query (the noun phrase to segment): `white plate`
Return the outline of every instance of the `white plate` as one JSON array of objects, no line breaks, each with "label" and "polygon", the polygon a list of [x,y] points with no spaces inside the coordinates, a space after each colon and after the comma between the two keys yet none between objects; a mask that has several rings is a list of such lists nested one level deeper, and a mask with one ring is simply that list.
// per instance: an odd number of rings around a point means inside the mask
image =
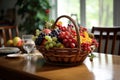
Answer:
[{"label": "white plate", "polygon": [[1,48],[0,49],[0,54],[7,54],[12,53],[16,53],[20,51],[20,49],[16,47],[3,47]]},{"label": "white plate", "polygon": [[12,58],[16,57],[20,57],[20,54],[9,54],[6,56]]}]

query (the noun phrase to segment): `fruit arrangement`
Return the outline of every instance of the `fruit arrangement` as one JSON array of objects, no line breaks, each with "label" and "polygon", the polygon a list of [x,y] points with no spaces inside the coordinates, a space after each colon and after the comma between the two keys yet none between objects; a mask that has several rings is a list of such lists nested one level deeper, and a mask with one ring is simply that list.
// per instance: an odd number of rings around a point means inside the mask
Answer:
[{"label": "fruit arrangement", "polygon": [[81,44],[81,48],[84,51],[91,51],[91,46],[94,45],[95,45],[97,48],[98,44],[96,40],[95,38],[94,40],[94,36],[93,34],[88,32],[86,28],[81,26],[80,27],[79,31],[80,35],[79,38],[80,36],[80,44],[78,44],[77,43],[77,34],[75,30],[73,25],[71,24],[66,25],[68,26],[63,26],[63,23],[60,21],[58,21],[55,28],[54,29],[50,29],[46,28],[41,31],[37,29],[35,33],[35,44],[39,46],[45,46],[46,50],[48,50],[54,48],[75,48],[79,47],[77,46]]},{"label": "fruit arrangement", "polygon": [[7,46],[11,46],[22,47],[23,43],[22,39],[19,37],[17,36],[12,39],[9,39],[7,42]]},{"label": "fruit arrangement", "polygon": [[6,44],[7,47],[16,47],[20,49],[20,50],[24,52],[23,46],[23,42],[21,38],[22,37],[16,36],[12,39],[9,39]]},{"label": "fruit arrangement", "polygon": [[[82,63],[88,55],[90,53],[93,51],[94,47],[97,47],[98,45],[98,44],[93,34],[88,32],[88,31],[85,27],[81,26],[77,26],[72,18],[66,15],[65,15],[58,17],[54,23],[51,23],[47,22],[46,25],[50,27],[46,27],[42,30],[40,30],[36,29],[34,38],[36,46],[36,47],[43,55],[47,62],[54,64],[66,65],[74,65]],[[67,25],[68,26],[64,26],[64,25],[65,24],[58,19],[65,18],[69,19],[72,23]]]}]

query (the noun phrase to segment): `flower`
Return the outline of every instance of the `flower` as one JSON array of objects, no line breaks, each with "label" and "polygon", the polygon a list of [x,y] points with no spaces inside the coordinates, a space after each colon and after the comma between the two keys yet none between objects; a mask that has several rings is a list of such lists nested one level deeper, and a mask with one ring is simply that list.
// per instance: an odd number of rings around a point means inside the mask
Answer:
[{"label": "flower", "polygon": [[47,9],[45,10],[46,14],[49,14],[51,12],[49,11],[51,10]]},{"label": "flower", "polygon": [[93,61],[93,58],[96,56],[92,53],[95,48],[98,47],[98,43],[94,36],[94,34],[87,31],[87,28],[81,26],[80,29],[80,37],[81,49],[82,51],[86,51],[92,54],[89,54],[89,57],[90,61]]},{"label": "flower", "polygon": [[80,26],[80,37],[81,49],[84,51],[91,51],[91,46],[94,45],[96,47],[98,47],[98,43],[96,39],[94,38],[94,34],[93,34],[89,32],[88,32],[87,28],[86,28],[82,26]]}]

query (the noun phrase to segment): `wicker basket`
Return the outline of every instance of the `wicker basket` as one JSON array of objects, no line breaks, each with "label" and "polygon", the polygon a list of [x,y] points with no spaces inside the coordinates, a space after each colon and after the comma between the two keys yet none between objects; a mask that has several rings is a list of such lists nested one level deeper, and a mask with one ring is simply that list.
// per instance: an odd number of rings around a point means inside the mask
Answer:
[{"label": "wicker basket", "polygon": [[55,48],[47,50],[46,50],[44,46],[37,46],[36,44],[37,49],[42,53],[47,63],[58,65],[64,65],[71,66],[81,64],[85,59],[88,55],[89,52],[85,51],[81,51],[80,44],[80,35],[78,30],[78,26],[76,25],[74,20],[70,17],[66,15],[65,15],[58,17],[53,25],[54,26],[55,26],[58,20],[62,18],[66,18],[70,20],[73,24],[75,28],[77,35],[77,40],[78,44],[79,44],[77,48]]}]

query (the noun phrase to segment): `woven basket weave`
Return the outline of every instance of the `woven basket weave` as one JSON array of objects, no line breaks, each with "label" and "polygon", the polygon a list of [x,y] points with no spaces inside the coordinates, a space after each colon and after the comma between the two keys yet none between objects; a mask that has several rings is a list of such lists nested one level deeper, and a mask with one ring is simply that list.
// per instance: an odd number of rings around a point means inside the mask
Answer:
[{"label": "woven basket weave", "polygon": [[77,40],[78,44],[79,44],[77,48],[54,48],[47,50],[46,50],[44,46],[40,46],[36,45],[37,49],[42,53],[46,61],[51,64],[63,65],[67,65],[71,66],[80,64],[84,61],[87,56],[89,52],[85,51],[81,51],[80,42],[80,36],[79,32],[78,27],[75,22],[72,18],[66,15],[61,15],[63,16],[58,17],[53,25],[54,26],[55,26],[59,19],[64,18],[66,18],[70,20],[73,24],[75,28],[77,35]]}]

